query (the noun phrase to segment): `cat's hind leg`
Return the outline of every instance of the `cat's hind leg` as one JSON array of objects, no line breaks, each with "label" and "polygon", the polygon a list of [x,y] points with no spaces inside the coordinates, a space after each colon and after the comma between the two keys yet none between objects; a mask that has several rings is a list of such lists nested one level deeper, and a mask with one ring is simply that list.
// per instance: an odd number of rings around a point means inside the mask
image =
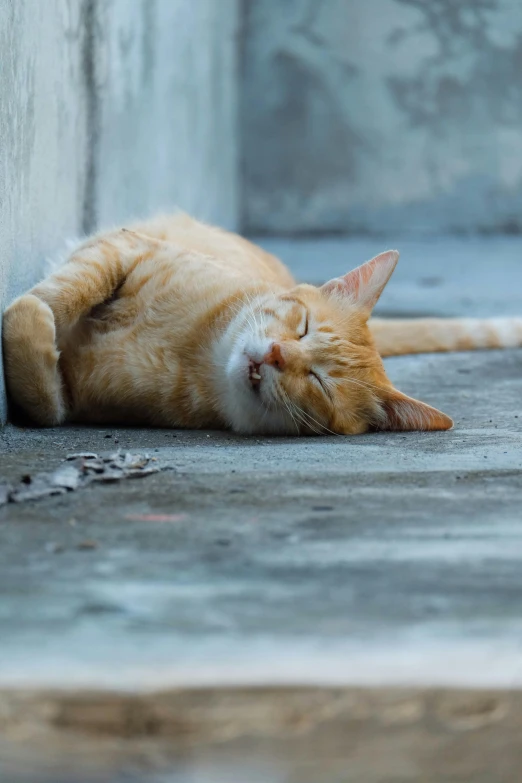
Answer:
[{"label": "cat's hind leg", "polygon": [[63,381],[60,373],[57,343],[61,345],[61,337],[94,308],[111,297],[124,282],[127,276],[137,265],[153,256],[159,243],[153,239],[122,229],[110,233],[92,237],[77,248],[62,267],[14,302],[4,313],[3,340],[7,386],[11,400],[36,422],[45,426],[52,426],[63,422],[67,415]]},{"label": "cat's hind leg", "polygon": [[56,345],[56,332],[53,314],[49,306],[35,295],[27,294],[14,301],[4,314],[3,323],[3,346],[6,382],[9,396],[34,422],[44,426],[56,426],[66,419],[66,407],[64,399],[63,385],[58,365],[59,355]]}]

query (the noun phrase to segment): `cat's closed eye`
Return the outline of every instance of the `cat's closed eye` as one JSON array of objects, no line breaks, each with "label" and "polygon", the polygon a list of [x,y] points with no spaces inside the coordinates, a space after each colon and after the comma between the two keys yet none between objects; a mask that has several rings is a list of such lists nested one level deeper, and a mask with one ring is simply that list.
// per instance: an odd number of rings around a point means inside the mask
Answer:
[{"label": "cat's closed eye", "polygon": [[325,393],[328,393],[323,379],[322,379],[320,375],[313,370],[309,370],[309,376],[320,386]]},{"label": "cat's closed eye", "polygon": [[302,339],[308,335],[309,323],[309,316],[308,311],[305,312],[304,321],[304,326],[302,327],[301,334],[299,334],[298,339]]}]

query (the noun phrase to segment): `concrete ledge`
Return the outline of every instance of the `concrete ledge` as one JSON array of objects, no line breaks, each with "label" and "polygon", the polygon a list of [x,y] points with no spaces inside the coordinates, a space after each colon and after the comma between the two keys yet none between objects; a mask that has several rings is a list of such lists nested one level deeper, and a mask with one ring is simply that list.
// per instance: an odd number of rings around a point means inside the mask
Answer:
[{"label": "concrete ledge", "polygon": [[463,780],[479,783],[507,783],[522,764],[522,694],[492,691],[284,688],[280,689],[184,690],[136,695],[105,692],[0,692],[2,739],[0,743],[3,770],[17,769],[17,779],[40,783],[129,780],[132,770],[140,770],[140,783],[167,779],[176,783],[190,779],[196,783],[255,781],[334,783],[350,774],[360,783],[387,781],[445,783]]}]

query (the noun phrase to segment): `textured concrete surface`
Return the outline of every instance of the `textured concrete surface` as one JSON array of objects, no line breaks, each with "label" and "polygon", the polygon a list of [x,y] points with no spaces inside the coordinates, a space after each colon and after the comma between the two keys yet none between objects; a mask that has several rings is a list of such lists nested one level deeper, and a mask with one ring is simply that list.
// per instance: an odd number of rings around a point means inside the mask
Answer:
[{"label": "textured concrete surface", "polygon": [[520,74],[522,51],[522,5],[514,0],[335,0],[324,3],[306,0],[283,4],[278,0],[259,0],[246,4],[241,111],[245,225],[252,231],[271,233],[355,231],[379,234],[397,230],[405,232],[521,231],[522,197],[522,93]]},{"label": "textured concrete surface", "polygon": [[[277,689],[221,691],[217,690],[177,691],[144,697],[91,694],[61,695],[49,692],[44,698],[16,694],[0,695],[0,708],[25,724],[23,739],[8,743],[0,739],[0,772],[8,783],[213,783],[352,783],[465,783],[513,783],[518,780],[522,751],[519,739],[522,726],[521,694],[461,691],[369,690],[370,689]],[[44,730],[34,728],[42,714],[52,723]],[[14,753],[24,743],[22,762]],[[33,725],[27,728],[27,716],[32,715]]]},{"label": "textured concrete surface", "polygon": [[[45,258],[64,250],[64,240],[93,230],[97,226],[177,206],[209,220],[233,227],[236,221],[236,50],[237,0],[201,0],[188,4],[182,0],[80,0],[71,3],[60,0],[0,0],[0,309],[41,276]],[[0,387],[0,423],[5,417],[4,394]]]},{"label": "textured concrete surface", "polygon": [[[211,433],[74,428],[26,432],[10,427],[3,432],[0,472],[10,478],[56,464],[69,450],[107,450],[114,447],[146,449],[172,470],[141,480],[75,492],[64,497],[3,508],[0,532],[2,644],[0,652],[0,684],[146,689],[185,685],[246,684],[350,684],[522,686],[520,655],[522,585],[519,572],[522,448],[521,357],[518,351],[389,360],[388,367],[397,386],[452,413],[457,424],[451,433],[374,434],[357,438],[249,439]],[[82,549],[84,540],[98,543],[95,549]]]}]

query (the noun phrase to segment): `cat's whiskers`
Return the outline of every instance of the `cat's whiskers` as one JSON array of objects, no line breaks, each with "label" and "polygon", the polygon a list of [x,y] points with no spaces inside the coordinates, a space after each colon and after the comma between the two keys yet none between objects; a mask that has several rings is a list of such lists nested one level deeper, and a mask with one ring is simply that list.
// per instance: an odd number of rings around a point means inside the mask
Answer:
[{"label": "cat's whiskers", "polygon": [[320,434],[328,433],[332,435],[337,435],[339,434],[331,430],[323,424],[316,420],[311,414],[307,412],[302,409],[300,409],[304,416],[316,424],[320,429]]},{"label": "cat's whiskers", "polygon": [[318,435],[323,434],[321,429],[319,429],[315,426],[307,419],[303,410],[294,404],[293,409],[294,407],[294,412],[299,418],[304,427],[309,430]]},{"label": "cat's whiskers", "polygon": [[295,408],[293,404],[287,395],[281,390],[281,396],[280,401],[286,408],[291,416],[293,421],[296,425],[298,433],[300,433],[300,429],[299,424],[304,425],[306,428],[308,425],[307,423]]},{"label": "cat's whiskers", "polygon": [[[296,428],[297,433],[298,435],[300,431],[298,422],[295,417],[287,401],[286,401],[284,396],[281,396],[281,401],[288,412],[292,420],[292,421]],[[280,402],[279,401],[275,395],[274,394],[274,398],[276,402]]]},{"label": "cat's whiskers", "polygon": [[379,391],[379,387],[373,384],[352,378],[347,377],[343,379],[349,383],[368,389],[371,391]]},{"label": "cat's whiskers", "polygon": [[310,414],[305,411],[296,403],[292,401],[288,395],[283,389],[279,389],[282,401],[285,398],[291,406],[295,415],[296,415],[303,425],[309,428],[316,434],[323,434],[327,432],[335,435],[338,434],[330,430],[324,425],[318,421]]},{"label": "cat's whiskers", "polygon": [[[329,433],[333,435],[337,435],[339,434],[331,430],[312,416],[312,415],[303,409],[294,402],[292,402],[294,409],[300,413],[303,418],[304,423],[306,423],[311,429],[319,434]],[[320,428],[320,431],[315,430],[315,429],[310,422],[313,422],[316,426]]]}]

